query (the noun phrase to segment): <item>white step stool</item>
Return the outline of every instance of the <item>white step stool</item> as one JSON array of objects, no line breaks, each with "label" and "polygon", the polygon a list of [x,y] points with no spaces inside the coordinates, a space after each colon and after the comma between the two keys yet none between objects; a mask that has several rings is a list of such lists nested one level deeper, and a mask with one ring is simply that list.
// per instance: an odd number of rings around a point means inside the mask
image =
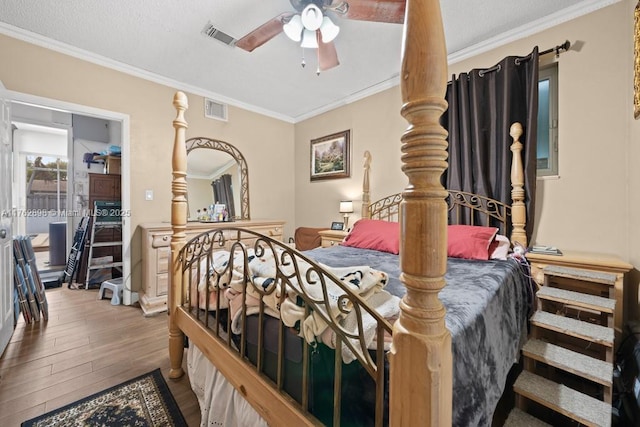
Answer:
[{"label": "white step stool", "polygon": [[103,282],[100,287],[98,295],[98,299],[103,299],[105,289],[112,291],[111,305],[119,305],[123,294],[124,286],[122,277],[116,278],[107,280]]}]

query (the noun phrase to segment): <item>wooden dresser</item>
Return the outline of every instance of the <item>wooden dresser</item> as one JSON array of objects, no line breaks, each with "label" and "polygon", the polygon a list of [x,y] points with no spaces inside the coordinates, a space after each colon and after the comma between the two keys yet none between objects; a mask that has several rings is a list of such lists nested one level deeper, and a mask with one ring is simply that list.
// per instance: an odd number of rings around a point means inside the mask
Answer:
[{"label": "wooden dresser", "polygon": [[540,285],[544,285],[544,267],[553,266],[582,269],[592,271],[596,273],[606,273],[613,274],[615,278],[611,291],[596,289],[597,284],[594,282],[590,293],[615,299],[614,324],[616,347],[619,343],[629,310],[625,307],[624,286],[625,275],[634,267],[612,255],[572,251],[563,251],[563,256],[528,253],[526,256],[531,265],[532,275],[535,281]]},{"label": "wooden dresser", "polygon": [[[146,223],[140,224],[142,232],[142,290],[140,296],[140,305],[145,315],[149,315],[162,312],[167,310],[167,299],[169,275],[168,271],[170,254],[170,245],[172,232],[170,222]],[[211,223],[191,222],[187,224],[187,241],[196,235],[211,229],[229,227],[243,227],[264,234],[274,239],[282,241],[283,235],[284,222],[272,220],[253,220],[249,221],[237,221],[230,223]]]}]

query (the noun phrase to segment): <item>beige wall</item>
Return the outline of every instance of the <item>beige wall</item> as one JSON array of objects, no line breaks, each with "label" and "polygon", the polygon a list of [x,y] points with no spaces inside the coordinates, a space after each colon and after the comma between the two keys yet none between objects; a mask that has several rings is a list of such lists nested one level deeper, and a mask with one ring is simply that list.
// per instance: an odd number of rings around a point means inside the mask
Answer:
[{"label": "beige wall", "polygon": [[542,50],[557,45],[568,39],[575,45],[579,40],[583,45],[578,53],[572,49],[558,58],[559,78],[559,178],[538,180],[535,242],[576,250],[598,250],[627,258],[628,247],[626,207],[628,170],[627,160],[630,122],[632,117],[632,104],[628,95],[633,87],[630,70],[633,49],[631,32],[632,20],[626,16],[629,2],[621,2],[615,5],[497,49],[484,55],[450,66],[450,73],[456,73],[476,67],[490,66],[506,55],[527,54],[535,44]]},{"label": "beige wall", "polygon": [[[130,116],[130,151],[131,173],[130,179],[132,239],[131,245],[132,289],[137,291],[141,285],[141,261],[140,232],[136,229],[141,222],[170,220],[171,180],[171,156],[173,140],[172,120],[176,116],[172,101],[175,89],[135,77],[4,36],[0,36],[0,51],[4,60],[0,62],[0,79],[9,90],[125,114]],[[294,205],[293,163],[293,145],[294,125],[229,106],[228,123],[205,118],[203,110],[204,101],[202,97],[188,93],[190,107],[185,116],[189,123],[188,136],[207,136],[226,141],[235,146],[244,154],[249,167],[251,215],[254,219],[281,219],[287,222],[286,236],[293,235]],[[146,189],[154,190],[154,201],[145,201],[144,194]]]},{"label": "beige wall", "polygon": [[[640,155],[640,121],[632,119],[633,57],[633,12],[635,0],[625,0],[599,11],[450,66],[450,74],[492,65],[506,55],[525,55],[535,44],[544,50],[568,39],[581,50],[563,53],[559,60],[560,86],[560,178],[538,181],[538,208],[534,241],[570,249],[611,253],[636,266],[640,265],[640,225],[637,218],[640,207],[640,172],[633,166]],[[187,112],[188,136],[209,136],[229,142],[242,151],[249,165],[251,212],[253,218],[273,218],[287,221],[286,237],[291,236],[295,226],[324,226],[341,219],[337,202],[346,199],[355,200],[355,211],[351,224],[358,217],[364,150],[370,150],[373,159],[371,181],[372,199],[402,190],[408,182],[400,170],[400,137],[407,125],[399,113],[401,98],[397,87],[294,125],[236,108],[229,107],[229,122],[204,119],[202,97],[189,95],[191,109]],[[130,118],[131,200],[133,235],[131,256],[133,289],[138,289],[140,281],[140,237],[135,228],[140,222],[169,220],[171,147],[173,136],[171,124],[174,114],[171,102],[175,89],[147,81],[0,35],[0,51],[7,60],[0,63],[0,80],[11,90],[127,114]],[[351,178],[309,182],[310,140],[346,129],[351,129]],[[639,275],[635,270],[628,286],[636,302]],[[144,201],[145,189],[154,189],[154,201]]]},{"label": "beige wall", "polygon": [[640,205],[640,176],[635,166],[640,158],[640,123],[633,119],[633,15],[636,0],[625,0],[606,8],[514,43],[482,56],[450,67],[450,72],[460,72],[475,67],[490,65],[508,54],[525,54],[536,44],[542,49],[554,46],[568,38],[580,50],[563,53],[558,60],[559,74],[559,178],[538,180],[535,242],[554,245],[566,249],[613,254],[636,267],[627,281],[627,300],[632,318],[640,319],[638,304],[638,284],[640,280],[637,269],[640,265],[640,231],[638,220]]},{"label": "beige wall", "polygon": [[[536,44],[542,50],[558,45],[568,39],[581,50],[563,53],[559,60],[560,100],[559,105],[560,125],[559,178],[538,180],[535,242],[554,245],[566,250],[594,251],[613,254],[636,266],[640,266],[640,229],[638,213],[640,209],[640,173],[634,165],[640,157],[640,123],[633,119],[633,11],[636,0],[625,0],[601,10],[456,64],[450,65],[449,74],[491,66],[507,55],[527,55]],[[337,201],[344,197],[357,198],[361,180],[361,160],[364,149],[372,151],[372,199],[402,190],[407,180],[400,171],[400,136],[407,126],[399,114],[401,96],[397,87],[305,121],[296,125],[296,164],[305,166],[296,169],[296,225],[323,225],[339,218]],[[309,140],[341,129],[351,129],[353,140],[353,170],[351,178],[326,182],[310,183],[308,177]],[[637,274],[632,274],[628,293],[637,301]]]},{"label": "beige wall", "polygon": [[194,219],[198,218],[198,211],[201,211],[199,215],[203,215],[203,208],[209,209],[209,207],[213,202],[213,196],[212,192],[211,179],[199,178],[191,178],[187,177],[187,183],[190,219]]},{"label": "beige wall", "polygon": [[[407,181],[400,170],[399,144],[399,136],[406,122],[399,114],[400,96],[398,89],[383,92],[309,120],[296,124],[295,140],[296,182],[296,226],[310,226],[314,227],[329,226],[332,221],[340,221],[339,200],[354,200],[354,213],[350,220],[351,225],[360,215],[364,151],[369,150],[372,156],[371,188],[373,189],[372,200],[400,191]],[[310,181],[310,140],[347,129],[351,129],[351,177],[341,179]]]},{"label": "beige wall", "polygon": [[[625,186],[628,192],[626,196],[620,201],[620,205],[626,210],[625,217],[628,230],[627,252],[628,260],[635,268],[631,275],[628,288],[631,303],[635,302],[636,310],[634,318],[640,320],[640,299],[638,295],[638,285],[640,281],[640,236],[640,169],[637,165],[640,158],[640,117],[635,121],[628,112],[625,116],[630,123],[629,130],[626,136],[627,153],[625,166],[628,172],[628,178]],[[624,10],[627,33],[625,37],[631,40],[634,5],[634,1],[628,0],[624,2],[627,10]],[[628,74],[628,79],[633,79],[633,57],[629,56],[625,67]],[[624,106],[633,105],[633,92],[628,85]],[[633,45],[630,40],[625,48],[629,52],[633,50]]]}]

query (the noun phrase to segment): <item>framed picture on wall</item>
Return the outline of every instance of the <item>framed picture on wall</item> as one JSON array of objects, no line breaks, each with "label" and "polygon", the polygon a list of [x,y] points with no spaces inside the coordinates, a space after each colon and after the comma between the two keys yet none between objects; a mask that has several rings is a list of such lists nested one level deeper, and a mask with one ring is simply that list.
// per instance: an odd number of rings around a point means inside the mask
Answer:
[{"label": "framed picture on wall", "polygon": [[350,176],[350,129],[340,132],[325,136],[321,138],[311,140],[310,153],[310,181],[340,178],[345,178]]}]

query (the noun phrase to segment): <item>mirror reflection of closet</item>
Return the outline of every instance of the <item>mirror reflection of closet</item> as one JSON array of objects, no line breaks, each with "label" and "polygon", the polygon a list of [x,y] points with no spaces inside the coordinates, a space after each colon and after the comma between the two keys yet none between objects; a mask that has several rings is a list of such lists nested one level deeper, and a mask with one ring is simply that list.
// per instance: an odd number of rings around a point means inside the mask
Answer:
[{"label": "mirror reflection of closet", "polygon": [[187,177],[189,221],[199,221],[198,210],[202,216],[204,207],[208,211],[211,205],[218,203],[224,203],[229,220],[250,220],[248,169],[243,155],[237,148],[223,141],[206,138],[191,138],[186,141],[187,159]]}]

